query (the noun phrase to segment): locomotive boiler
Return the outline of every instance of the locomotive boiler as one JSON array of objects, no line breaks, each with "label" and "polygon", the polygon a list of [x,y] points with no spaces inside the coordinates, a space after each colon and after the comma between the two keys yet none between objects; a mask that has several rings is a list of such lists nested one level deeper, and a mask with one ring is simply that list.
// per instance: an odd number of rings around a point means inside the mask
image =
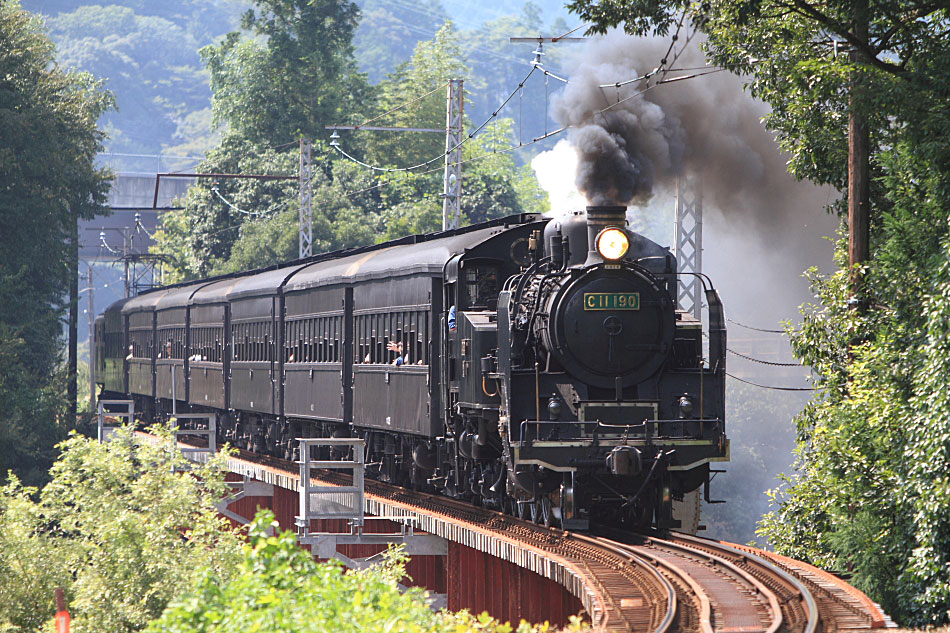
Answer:
[{"label": "locomotive boiler", "polygon": [[669,250],[626,228],[625,207],[590,207],[584,212],[553,219],[524,214],[454,230],[317,256],[275,267],[158,289],[112,304],[96,322],[96,363],[103,396],[132,398],[146,419],[165,420],[173,411],[216,412],[226,441],[243,448],[293,459],[298,437],[360,436],[366,439],[368,476],[477,503],[544,524],[583,529],[593,521],[696,530],[700,488],[708,488],[712,463],[729,459],[724,415],[725,321],[719,296],[706,281],[707,326],[676,306],[676,259]]}]

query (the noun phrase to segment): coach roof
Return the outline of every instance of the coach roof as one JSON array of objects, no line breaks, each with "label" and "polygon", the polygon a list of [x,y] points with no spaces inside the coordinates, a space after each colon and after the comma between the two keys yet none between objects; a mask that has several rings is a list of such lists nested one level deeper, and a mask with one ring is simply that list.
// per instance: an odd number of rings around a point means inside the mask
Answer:
[{"label": "coach roof", "polygon": [[240,278],[231,288],[227,295],[228,301],[247,297],[277,294],[288,277],[308,264],[296,263],[291,265],[269,270],[245,277]]},{"label": "coach roof", "polygon": [[162,310],[178,308],[186,308],[193,293],[207,282],[197,282],[194,284],[175,288],[167,291],[163,296],[159,298],[155,305],[155,310]]},{"label": "coach roof", "polygon": [[314,263],[296,272],[285,285],[285,291],[301,290],[317,286],[390,277],[409,276],[417,274],[441,276],[446,262],[456,254],[481,243],[490,237],[502,231],[503,227],[494,226],[473,231],[420,242],[399,244],[326,261]]},{"label": "coach roof", "polygon": [[174,291],[175,289],[170,290],[166,289],[156,289],[138,295],[128,300],[122,307],[122,313],[127,314],[144,311],[154,311],[157,303],[167,294]]},{"label": "coach roof", "polygon": [[228,299],[228,295],[234,286],[247,277],[232,277],[215,281],[207,282],[192,295],[190,302],[193,305],[201,305],[222,303],[226,303]]}]

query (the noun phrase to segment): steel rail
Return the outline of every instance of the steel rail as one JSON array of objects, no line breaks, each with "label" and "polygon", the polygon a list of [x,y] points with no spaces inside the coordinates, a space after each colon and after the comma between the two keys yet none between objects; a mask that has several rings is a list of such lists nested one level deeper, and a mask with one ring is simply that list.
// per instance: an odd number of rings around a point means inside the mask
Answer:
[{"label": "steel rail", "polygon": [[846,611],[849,617],[860,619],[860,623],[850,623],[840,621],[843,616],[839,613],[828,613],[828,618],[833,619],[838,630],[844,629],[861,630],[897,627],[880,608],[863,593],[837,576],[804,562],[746,545],[724,543],[740,551],[755,554],[769,561],[802,580],[805,585],[811,588],[818,604],[820,617],[824,623],[825,611]]},{"label": "steel rail", "polygon": [[772,616],[772,621],[765,633],[777,633],[783,623],[783,617],[778,598],[773,591],[768,588],[760,581],[728,560],[714,555],[707,551],[687,546],[671,540],[648,537],[646,541],[658,547],[682,551],[693,555],[700,554],[707,558],[712,563],[726,568],[756,589],[759,594],[767,599]]},{"label": "steel rail", "polygon": [[754,563],[772,575],[777,577],[795,589],[801,601],[805,603],[806,624],[802,633],[815,633],[818,629],[820,622],[820,617],[817,602],[811,591],[798,579],[773,563],[751,552],[740,550],[720,542],[683,534],[676,534],[672,537],[685,542],[683,546],[696,551],[706,548],[725,552]]},{"label": "steel rail", "polygon": [[[651,565],[640,556],[634,553],[621,544],[604,539],[595,538],[580,534],[573,533],[572,537],[613,551],[618,555],[626,558],[648,572],[665,590],[667,607],[664,616],[654,629],[654,633],[669,633],[672,629],[678,607],[678,602],[675,589],[671,583]],[[694,584],[691,578],[683,577],[684,582]],[[713,633],[710,628],[703,633]],[[706,605],[706,610],[709,611],[708,599]],[[696,596],[702,598],[701,591]]]}]

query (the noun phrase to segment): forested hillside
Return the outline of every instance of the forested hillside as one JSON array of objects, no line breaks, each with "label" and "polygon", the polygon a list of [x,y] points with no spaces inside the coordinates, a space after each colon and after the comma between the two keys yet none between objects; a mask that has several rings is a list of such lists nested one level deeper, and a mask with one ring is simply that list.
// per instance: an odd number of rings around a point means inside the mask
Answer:
[{"label": "forested hillside", "polygon": [[[200,156],[220,141],[220,130],[212,125],[210,77],[198,51],[202,47],[218,42],[224,35],[240,28],[241,17],[253,4],[247,0],[175,0],[160,3],[135,0],[96,3],[61,0],[23,0],[22,8],[43,15],[51,39],[57,45],[57,62],[64,67],[89,72],[105,81],[105,86],[117,96],[117,110],[106,114],[101,122],[109,135],[106,146],[108,152]],[[460,0],[413,2],[402,0],[364,0],[356,3],[361,15],[352,34],[354,63],[370,85],[378,84],[411,57],[417,43],[432,39],[447,20],[451,19],[470,68],[466,77],[471,119],[481,121],[497,104],[500,93],[510,89],[524,73],[534,48],[532,44],[510,45],[507,37],[566,33],[568,14],[560,0],[527,0],[522,6],[485,3],[475,6]],[[538,99],[527,98],[528,109],[540,115]],[[137,165],[136,161],[128,159],[118,165]]]}]

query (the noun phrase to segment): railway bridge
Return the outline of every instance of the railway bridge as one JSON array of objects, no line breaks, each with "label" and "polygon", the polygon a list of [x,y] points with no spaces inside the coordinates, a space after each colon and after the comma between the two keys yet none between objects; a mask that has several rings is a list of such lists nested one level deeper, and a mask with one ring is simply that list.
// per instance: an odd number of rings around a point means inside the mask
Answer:
[{"label": "railway bridge", "polygon": [[[428,589],[434,606],[486,612],[501,620],[543,622],[565,626],[572,615],[581,614],[599,631],[695,631],[703,633],[800,633],[864,631],[895,626],[876,604],[841,579],[809,565],[759,549],[674,533],[660,537],[614,532],[603,526],[584,534],[548,528],[447,498],[420,493],[363,478],[358,439],[347,438],[338,440],[302,440],[301,461],[295,463],[242,451],[228,458],[229,480],[235,482],[236,494],[221,504],[220,513],[237,523],[245,523],[261,508],[271,509],[282,529],[295,529],[302,544],[320,558],[337,557],[352,567],[368,564],[393,541],[402,541],[411,557],[407,570],[410,584]],[[196,461],[207,459],[216,448],[213,417],[205,424],[192,425],[196,430],[179,432],[180,449]],[[108,423],[134,417],[131,407],[123,414],[105,413],[100,403],[100,440],[108,439]],[[308,444],[355,444],[355,448],[312,451]],[[184,413],[180,418],[203,416]]]}]

